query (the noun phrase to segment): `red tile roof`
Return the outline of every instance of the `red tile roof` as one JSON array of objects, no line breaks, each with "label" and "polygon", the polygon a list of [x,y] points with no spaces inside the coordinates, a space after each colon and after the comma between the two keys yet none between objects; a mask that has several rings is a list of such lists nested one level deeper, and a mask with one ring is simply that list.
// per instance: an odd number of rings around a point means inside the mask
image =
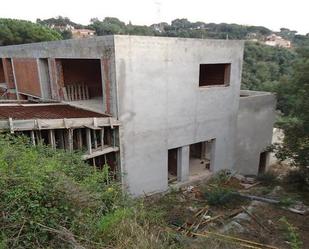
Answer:
[{"label": "red tile roof", "polygon": [[70,106],[63,104],[59,105],[37,105],[39,106],[32,105],[26,106],[28,105],[7,106],[9,105],[0,105],[0,119],[6,119],[10,118],[17,119],[45,119],[74,118],[103,117],[107,117],[107,115]]}]

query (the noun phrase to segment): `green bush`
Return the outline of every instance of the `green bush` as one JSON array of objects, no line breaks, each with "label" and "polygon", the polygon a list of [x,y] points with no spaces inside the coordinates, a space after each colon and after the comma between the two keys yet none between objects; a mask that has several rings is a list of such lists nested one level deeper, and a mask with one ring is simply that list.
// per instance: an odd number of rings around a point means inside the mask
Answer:
[{"label": "green bush", "polygon": [[[117,183],[109,181],[107,170],[95,171],[82,161],[79,154],[67,153],[61,150],[54,150],[42,145],[33,148],[26,137],[17,137],[5,135],[0,135],[0,208],[2,212],[0,219],[1,246],[11,248],[35,248],[39,247],[60,248],[69,248],[80,236],[79,243],[87,244],[89,240],[88,249],[95,243],[101,243],[99,239],[95,237],[96,231],[96,221],[101,219],[105,215],[123,206],[125,198],[122,194],[121,187]],[[66,238],[71,236],[71,239]]]},{"label": "green bush", "polygon": [[217,187],[212,189],[208,189],[204,191],[205,198],[207,201],[209,205],[217,206],[221,205],[225,205],[231,202],[237,198],[232,190],[230,189],[217,186]]},{"label": "green bush", "polygon": [[266,185],[272,185],[277,183],[278,182],[277,177],[273,172],[271,172],[267,171],[269,172],[262,173],[257,176],[257,180],[261,182]]},{"label": "green bush", "polygon": [[308,182],[308,174],[304,174],[302,170],[296,169],[298,170],[292,170],[285,176],[284,181],[286,183],[292,187],[294,187],[300,190],[305,191],[309,189]]}]

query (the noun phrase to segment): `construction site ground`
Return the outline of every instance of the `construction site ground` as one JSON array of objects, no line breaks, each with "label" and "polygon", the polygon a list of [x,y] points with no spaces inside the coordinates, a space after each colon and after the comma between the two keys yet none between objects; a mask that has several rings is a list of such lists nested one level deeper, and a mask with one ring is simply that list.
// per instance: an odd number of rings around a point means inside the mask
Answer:
[{"label": "construction site ground", "polygon": [[[279,248],[286,249],[309,248],[309,214],[308,210],[309,202],[309,196],[308,192],[302,192],[280,182],[267,180],[261,180],[250,178],[241,178],[229,174],[213,177],[206,183],[202,183],[196,186],[189,186],[176,190],[171,189],[169,193],[164,195],[147,197],[146,205],[150,208],[155,209],[163,213],[167,228],[166,229],[175,231],[180,235],[179,240],[185,236],[186,240],[180,243],[187,243],[187,248],[270,248],[274,249]],[[241,197],[233,193],[239,193],[246,196],[256,196],[279,202],[275,204]]]}]

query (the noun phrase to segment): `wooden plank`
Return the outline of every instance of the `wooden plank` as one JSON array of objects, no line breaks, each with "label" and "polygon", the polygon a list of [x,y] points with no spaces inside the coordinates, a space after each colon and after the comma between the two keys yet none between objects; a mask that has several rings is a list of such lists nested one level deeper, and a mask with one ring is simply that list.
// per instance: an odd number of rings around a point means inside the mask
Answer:
[{"label": "wooden plank", "polygon": [[99,146],[97,150],[93,150],[92,153],[83,155],[82,158],[84,160],[85,160],[99,156],[104,155],[110,153],[119,151],[119,148],[118,147],[106,146],[103,149],[100,147]]}]

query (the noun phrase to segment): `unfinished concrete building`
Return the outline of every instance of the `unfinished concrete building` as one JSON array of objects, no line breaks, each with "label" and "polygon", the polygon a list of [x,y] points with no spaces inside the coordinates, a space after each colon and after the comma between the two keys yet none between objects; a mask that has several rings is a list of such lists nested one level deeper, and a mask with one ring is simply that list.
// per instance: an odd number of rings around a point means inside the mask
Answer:
[{"label": "unfinished concrete building", "polygon": [[124,187],[135,195],[146,193],[165,191],[169,184],[180,184],[201,179],[216,171],[223,169],[233,169],[244,174],[256,174],[266,169],[268,157],[266,149],[271,142],[272,128],[274,120],[275,96],[269,93],[240,91],[243,51],[243,41],[188,39],[174,38],[129,36],[107,36],[87,39],[50,42],[3,47],[0,48],[0,84],[3,102],[0,106],[0,127],[15,132],[22,132],[30,136],[34,144],[41,141],[54,147],[69,150],[81,149],[84,153],[83,158],[99,168],[105,163],[112,165],[112,169],[118,172]]}]

